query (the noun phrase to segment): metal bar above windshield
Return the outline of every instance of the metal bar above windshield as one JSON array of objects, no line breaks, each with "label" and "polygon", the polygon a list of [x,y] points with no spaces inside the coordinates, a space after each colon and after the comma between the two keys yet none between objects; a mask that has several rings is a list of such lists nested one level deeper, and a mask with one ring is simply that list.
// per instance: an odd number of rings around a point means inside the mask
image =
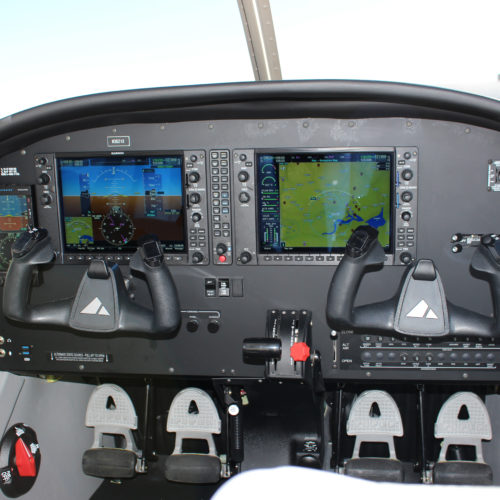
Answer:
[{"label": "metal bar above windshield", "polygon": [[256,81],[277,80],[282,80],[279,56],[269,0],[237,0],[247,41],[250,56]]}]

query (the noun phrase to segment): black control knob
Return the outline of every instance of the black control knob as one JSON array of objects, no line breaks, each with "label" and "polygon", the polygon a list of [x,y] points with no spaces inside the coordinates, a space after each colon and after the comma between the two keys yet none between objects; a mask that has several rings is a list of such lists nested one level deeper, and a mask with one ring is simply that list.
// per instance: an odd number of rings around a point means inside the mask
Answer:
[{"label": "black control knob", "polygon": [[213,320],[208,323],[207,328],[209,332],[210,333],[214,334],[218,332],[220,327],[219,321]]},{"label": "black control knob", "polygon": [[250,262],[252,260],[252,256],[250,252],[242,252],[240,255],[240,261],[242,264],[246,264]]},{"label": "black control knob", "polygon": [[407,222],[411,220],[412,216],[412,214],[410,212],[406,211],[402,213],[401,214],[402,221],[403,220]]},{"label": "black control knob", "polygon": [[409,160],[411,157],[411,153],[409,152],[405,152],[404,154],[404,158],[407,160]]},{"label": "black control knob", "polygon": [[204,258],[204,255],[200,252],[194,252],[192,256],[192,261],[195,265],[196,264],[203,262]]},{"label": "black control knob", "polygon": [[461,233],[454,233],[451,238],[451,242],[458,242],[462,240],[463,236]]},{"label": "black control knob", "polygon": [[40,185],[45,185],[49,184],[50,180],[50,176],[48,174],[44,173],[42,173],[37,179],[37,183]]},{"label": "black control knob", "polygon": [[413,171],[410,169],[404,169],[401,174],[402,178],[406,181],[410,181],[413,177]]},{"label": "black control knob", "polygon": [[195,162],[196,162],[198,158],[197,157],[196,155],[191,155],[190,157],[190,161],[194,163]]},{"label": "black control knob", "polygon": [[186,324],[186,328],[189,332],[193,333],[197,331],[199,327],[199,322],[195,319],[190,319]]},{"label": "black control knob", "polygon": [[240,161],[246,161],[247,157],[246,154],[242,153],[239,157]]},{"label": "black control knob", "polygon": [[193,222],[195,222],[195,223],[200,221],[202,217],[200,213],[196,212],[194,213],[193,213],[191,217]]},{"label": "black control knob", "polygon": [[221,243],[219,243],[216,247],[216,253],[219,255],[224,255],[227,251],[227,247],[225,244]]},{"label": "black control knob", "polygon": [[460,244],[454,244],[451,249],[452,253],[458,253],[462,252],[463,248],[464,247]]},{"label": "black control knob", "polygon": [[403,252],[400,256],[400,260],[403,264],[407,265],[411,263],[412,261],[412,256],[411,254],[407,252]]},{"label": "black control knob", "polygon": [[199,193],[191,193],[189,197],[189,199],[192,204],[199,204],[201,200],[201,197]]},{"label": "black control knob", "polygon": [[48,194],[42,194],[40,198],[40,201],[43,206],[46,206],[51,204],[52,202],[52,197]]},{"label": "black control knob", "polygon": [[249,173],[246,171],[240,171],[238,174],[238,180],[241,182],[246,182],[249,178]]},{"label": "black control knob", "polygon": [[411,192],[407,191],[406,191],[401,194],[401,200],[404,202],[409,202],[413,199],[413,195]]},{"label": "black control knob", "polygon": [[250,201],[250,197],[249,193],[245,192],[241,192],[239,195],[239,201],[242,203],[247,203]]},{"label": "black control knob", "polygon": [[40,157],[36,159],[36,163],[39,165],[43,166],[47,164],[47,158],[43,157]]},{"label": "black control knob", "polygon": [[200,179],[200,174],[197,172],[191,172],[188,176],[188,181],[191,183],[197,183]]}]

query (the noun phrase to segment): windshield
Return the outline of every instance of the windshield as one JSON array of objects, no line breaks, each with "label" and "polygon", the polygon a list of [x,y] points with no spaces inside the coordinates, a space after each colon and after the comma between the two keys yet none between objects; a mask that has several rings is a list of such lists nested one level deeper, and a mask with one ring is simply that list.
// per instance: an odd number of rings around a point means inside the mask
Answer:
[{"label": "windshield", "polygon": [[[123,0],[118,3],[99,0],[74,1],[60,0],[19,0],[15,2],[2,2],[0,9],[0,35],[2,70],[0,102],[0,117],[51,101],[82,95],[115,90],[223,82],[252,81],[254,77],[237,0],[185,0],[181,2],[170,0]],[[364,79],[425,84],[467,91],[496,98],[500,97],[496,45],[492,42],[500,12],[500,2],[493,0],[475,0],[473,7],[450,0],[422,0],[418,3],[402,0],[270,0],[283,79]]]}]

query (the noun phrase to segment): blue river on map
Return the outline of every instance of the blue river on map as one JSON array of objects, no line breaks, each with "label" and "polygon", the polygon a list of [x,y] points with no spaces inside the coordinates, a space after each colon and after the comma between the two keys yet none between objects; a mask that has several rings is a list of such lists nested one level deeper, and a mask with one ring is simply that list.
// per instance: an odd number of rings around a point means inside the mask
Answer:
[{"label": "blue river on map", "polygon": [[363,222],[376,229],[386,224],[383,214],[383,207],[379,214],[365,221],[363,218],[356,214],[354,214],[348,207],[348,214],[344,219],[340,219],[334,222],[334,226],[333,231],[329,232],[322,233],[322,235],[331,235],[335,233],[340,226],[349,224],[354,221]]}]

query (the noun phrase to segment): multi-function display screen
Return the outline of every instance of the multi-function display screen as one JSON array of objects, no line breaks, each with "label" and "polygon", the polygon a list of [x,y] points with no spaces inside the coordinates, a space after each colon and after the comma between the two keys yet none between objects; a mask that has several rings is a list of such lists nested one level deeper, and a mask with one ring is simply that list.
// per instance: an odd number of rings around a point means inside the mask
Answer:
[{"label": "multi-function display screen", "polygon": [[151,155],[59,158],[57,162],[60,193],[63,240],[65,252],[130,252],[136,249],[141,238],[150,235],[156,236],[165,252],[185,252],[185,238],[182,175],[182,155],[170,154],[166,155]]},{"label": "multi-function display screen", "polygon": [[353,231],[360,225],[369,225],[379,230],[379,241],[386,251],[391,251],[391,215],[393,152],[306,152],[300,153],[257,153],[257,163],[259,238],[261,252],[327,253],[344,250],[347,242]]},{"label": "multi-function display screen", "polygon": [[26,231],[29,227],[34,225],[33,216],[31,186],[15,185],[17,186],[4,186],[0,187],[0,273],[6,272],[9,266],[11,259],[11,249],[12,245],[22,231]]}]

